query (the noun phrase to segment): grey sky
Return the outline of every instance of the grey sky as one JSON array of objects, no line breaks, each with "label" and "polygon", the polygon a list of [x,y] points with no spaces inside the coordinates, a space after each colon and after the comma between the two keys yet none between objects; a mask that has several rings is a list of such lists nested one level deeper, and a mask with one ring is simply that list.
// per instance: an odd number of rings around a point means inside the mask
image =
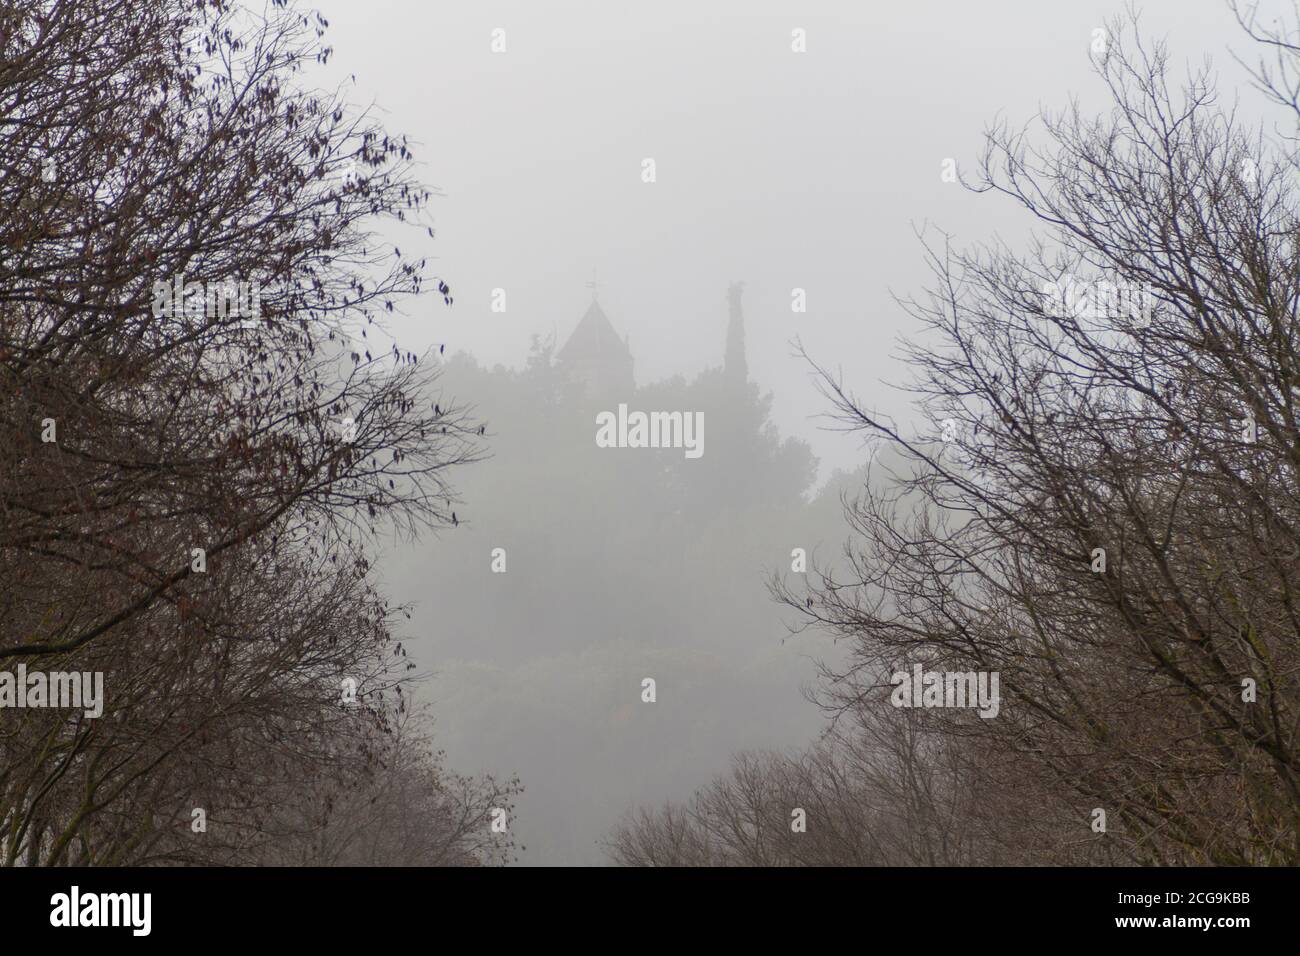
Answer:
[{"label": "grey sky", "polygon": [[[590,299],[585,285],[596,271],[606,312],[631,339],[639,383],[716,364],[724,342],[726,281],[744,279],[751,374],[776,395],[775,418],[785,432],[809,433],[823,407],[788,344],[796,334],[820,360],[840,364],[860,389],[899,377],[890,346],[905,325],[888,292],[916,290],[924,277],[912,227],[932,223],[966,241],[1024,222],[996,199],[974,197],[938,178],[942,159],[973,160],[985,124],[999,114],[1025,121],[1040,107],[1062,107],[1071,93],[1099,103],[1088,60],[1091,31],[1122,9],[1119,3],[807,2],[419,2],[415,0],[326,1],[338,71],[355,73],[357,99],[377,102],[391,128],[416,139],[429,182],[447,194],[433,204],[440,269],[457,292],[453,311],[429,298],[425,312],[396,327],[410,345],[443,342],[489,363],[520,364],[532,334],[555,332],[562,343]],[[1159,0],[1141,5],[1148,33],[1167,35],[1176,57],[1214,55],[1229,90],[1238,85],[1242,72],[1227,56],[1228,43],[1244,48],[1226,5],[1216,0]],[[840,437],[814,434],[815,449],[828,465],[855,465],[856,447]],[[808,313],[790,313],[793,287],[808,290]],[[489,312],[491,289],[507,289],[508,312]],[[659,181],[641,183],[640,162],[654,157]],[[506,30],[507,53],[490,53],[491,30]],[[791,53],[791,30],[807,30],[807,53]],[[878,401],[897,406],[882,389]]]}]

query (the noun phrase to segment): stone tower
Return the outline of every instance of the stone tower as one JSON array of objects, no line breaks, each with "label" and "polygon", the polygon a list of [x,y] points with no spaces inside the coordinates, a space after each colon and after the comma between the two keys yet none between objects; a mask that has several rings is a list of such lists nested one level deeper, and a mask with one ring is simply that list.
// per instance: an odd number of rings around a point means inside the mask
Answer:
[{"label": "stone tower", "polygon": [[729,386],[738,387],[744,385],[748,378],[747,362],[745,352],[744,322],[741,306],[741,298],[744,282],[732,282],[728,290],[729,316],[724,357],[724,376]]}]

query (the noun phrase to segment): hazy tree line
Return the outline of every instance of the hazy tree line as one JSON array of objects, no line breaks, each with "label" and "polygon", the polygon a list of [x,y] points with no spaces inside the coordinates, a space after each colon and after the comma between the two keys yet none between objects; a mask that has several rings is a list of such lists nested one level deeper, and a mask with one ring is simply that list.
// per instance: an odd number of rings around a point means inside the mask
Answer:
[{"label": "hazy tree line", "polygon": [[[442,381],[446,393],[474,401],[474,415],[486,424],[492,455],[465,468],[465,496],[456,533],[384,554],[383,568],[393,592],[414,597],[426,593],[429,578],[443,583],[447,598],[417,599],[411,629],[433,642],[436,676],[421,688],[437,703],[443,742],[458,760],[461,753],[520,774],[528,788],[514,825],[531,861],[592,864],[603,860],[599,839],[632,803],[684,793],[733,749],[775,742],[789,746],[815,735],[820,718],[800,693],[800,673],[812,680],[816,670],[791,640],[765,587],[772,568],[790,565],[793,548],[832,550],[840,533],[839,491],[848,478],[837,476],[815,495],[816,461],[807,443],[780,435],[768,417],[772,399],[755,383],[722,368],[727,317],[726,284],[720,280],[715,301],[697,304],[705,343],[712,325],[715,360],[699,372],[646,383],[612,396],[585,398],[547,337],[536,341],[523,368],[485,367],[462,353],[448,360]],[[610,450],[595,445],[595,414],[622,401],[635,409],[700,411],[705,417],[705,454],[688,460],[680,448]],[[657,681],[657,703],[643,703],[641,681]],[[602,303],[616,326],[625,318],[617,304]],[[560,340],[576,320],[557,323]]]},{"label": "hazy tree line", "polygon": [[[0,708],[0,860],[7,864],[278,863],[487,863],[508,857],[512,842],[488,828],[491,807],[510,808],[517,784],[457,776],[430,747],[427,721],[408,709],[410,665],[392,630],[400,614],[373,585],[368,541],[383,526],[412,532],[451,520],[448,468],[476,457],[476,426],[459,409],[439,406],[428,367],[378,333],[377,317],[422,291],[424,266],[376,237],[377,223],[407,223],[422,236],[426,192],[413,176],[407,146],[338,96],[300,84],[304,68],[328,59],[323,21],[275,0],[263,11],[219,0],[2,0],[0,21],[0,669],[104,673],[104,714],[90,719],[77,709]],[[260,314],[211,307],[160,309],[156,284],[178,278],[210,288],[241,281],[260,289]]]},{"label": "hazy tree line", "polygon": [[[899,303],[925,327],[907,351],[923,428],[903,427],[876,414],[830,373],[821,378],[843,424],[872,438],[877,452],[871,476],[846,510],[851,536],[846,561],[805,579],[782,575],[772,590],[811,629],[833,634],[851,650],[846,662],[825,667],[819,696],[834,719],[821,742],[801,752],[747,753],[691,799],[633,813],[607,838],[610,855],[620,863],[650,865],[1113,863],[1267,865],[1300,863],[1300,653],[1300,472],[1296,135],[1300,113],[1300,32],[1266,27],[1242,10],[1240,22],[1264,54],[1252,73],[1280,112],[1265,126],[1245,122],[1217,94],[1207,65],[1182,77],[1162,44],[1144,40],[1137,20],[1114,25],[1096,66],[1114,107],[1098,118],[1074,108],[1042,118],[1037,128],[993,127],[970,187],[1018,204],[1037,228],[1027,252],[999,243],[961,251],[942,239],[924,244],[935,277],[926,295]],[[919,663],[929,670],[999,672],[1002,703],[993,720],[966,709],[892,707],[890,675]],[[1097,308],[1052,290],[1102,283],[1149,292],[1150,309]]]}]

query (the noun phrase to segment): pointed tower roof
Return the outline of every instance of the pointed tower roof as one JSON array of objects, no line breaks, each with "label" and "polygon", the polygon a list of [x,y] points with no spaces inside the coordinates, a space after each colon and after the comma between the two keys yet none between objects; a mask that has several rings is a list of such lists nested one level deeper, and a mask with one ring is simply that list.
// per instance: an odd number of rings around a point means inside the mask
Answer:
[{"label": "pointed tower roof", "polygon": [[612,358],[630,358],[630,352],[597,302],[594,299],[572,334],[557,354],[557,359],[564,361],[606,361]]}]

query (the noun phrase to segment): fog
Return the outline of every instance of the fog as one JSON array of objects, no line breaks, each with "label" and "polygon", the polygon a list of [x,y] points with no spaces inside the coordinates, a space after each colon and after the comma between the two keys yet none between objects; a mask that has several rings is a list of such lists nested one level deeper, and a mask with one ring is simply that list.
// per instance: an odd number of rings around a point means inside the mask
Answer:
[{"label": "fog", "polygon": [[[744,747],[796,748],[814,738],[825,719],[801,692],[815,677],[814,659],[836,652],[826,637],[792,636],[765,586],[772,573],[790,573],[793,548],[832,562],[847,535],[837,496],[868,457],[857,438],[827,428],[827,407],[794,343],[843,376],[870,406],[907,417],[897,339],[915,331],[891,296],[922,292],[926,278],[918,233],[940,242],[1023,241],[1025,219],[1007,202],[942,180],[946,158],[965,171],[978,155],[983,129],[1000,116],[1018,125],[1077,96],[1085,111],[1104,102],[1088,58],[1093,32],[1122,11],[1120,4],[969,3],[519,3],[323,2],[337,56],[327,72],[410,138],[427,182],[437,188],[430,270],[452,286],[453,305],[432,294],[390,324],[404,348],[440,355],[445,401],[471,404],[486,425],[489,459],[451,476],[460,493],[457,529],[386,548],[378,569],[393,599],[413,605],[405,634],[454,766],[520,776],[526,789],[509,824],[527,864],[600,864],[602,835],[630,808],[690,794]],[[1166,36],[1176,62],[1212,54],[1229,91],[1243,84],[1228,48],[1247,49],[1224,3],[1169,0],[1142,4],[1144,34]],[[597,448],[595,413],[628,409],[704,414],[704,455],[692,460],[679,448]],[[526,368],[535,337],[562,350],[593,303],[631,353],[633,380],[588,381],[561,360]],[[744,365],[738,355],[728,291],[738,282]],[[618,366],[618,352],[604,340],[597,352]],[[643,679],[655,679],[655,702],[644,701]],[[794,52],[795,30],[805,31],[806,52]]]}]

